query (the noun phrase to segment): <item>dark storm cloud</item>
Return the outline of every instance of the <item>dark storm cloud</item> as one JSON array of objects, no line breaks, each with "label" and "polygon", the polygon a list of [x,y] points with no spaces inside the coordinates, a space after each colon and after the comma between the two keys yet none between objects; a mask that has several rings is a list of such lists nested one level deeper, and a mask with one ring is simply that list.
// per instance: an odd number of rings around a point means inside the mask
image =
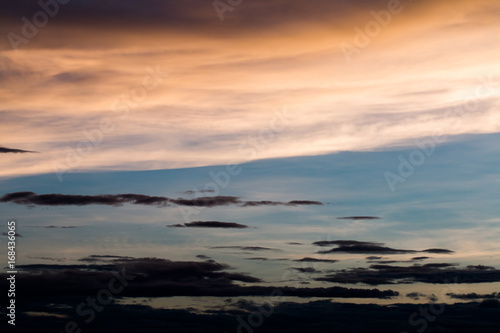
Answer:
[{"label": "dark storm cloud", "polygon": [[34,151],[23,150],[19,149],[15,149],[3,147],[0,147],[0,153],[38,153]]},{"label": "dark storm cloud", "polygon": [[273,206],[280,205],[289,206],[319,204],[323,203],[311,201],[292,201],[288,202],[262,201],[242,201],[239,197],[231,196],[198,197],[191,199],[178,198],[176,199],[158,196],[151,196],[139,194],[77,195],[53,194],[48,194],[38,195],[33,192],[16,192],[6,194],[1,197],[0,202],[10,202],[22,205],[39,205],[56,206],[75,205],[79,206],[90,205],[101,205],[120,206],[126,203],[140,205],[152,205],[162,207],[175,205],[199,207],[211,207],[231,205],[237,205],[241,207],[269,205]]},{"label": "dark storm cloud", "polygon": [[346,217],[339,217],[336,219],[357,220],[368,220],[377,219],[381,219],[380,217],[370,216],[348,216]]},{"label": "dark storm cloud", "polygon": [[183,227],[204,228],[238,228],[236,229],[249,228],[247,227],[249,226],[240,224],[233,222],[208,221],[207,221],[193,221],[195,222],[191,222],[182,224],[169,225],[168,227]]},{"label": "dark storm cloud", "polygon": [[428,249],[420,251],[416,250],[396,249],[384,246],[384,243],[349,240],[333,240],[331,241],[317,241],[311,244],[318,246],[324,247],[333,245],[337,245],[337,247],[329,250],[325,250],[317,252],[321,254],[334,253],[370,254],[411,254],[421,252],[447,254],[455,253],[453,251],[445,249]]},{"label": "dark storm cloud", "polygon": [[380,264],[370,266],[369,268],[353,268],[349,270],[336,271],[332,274],[323,277],[315,278],[319,281],[325,281],[337,283],[363,283],[372,285],[421,282],[426,283],[446,284],[451,282],[460,283],[469,283],[496,282],[500,281],[500,270],[494,269],[485,270],[468,267],[464,268],[458,268],[456,264],[446,263],[431,263],[423,265],[403,266],[382,265]]},{"label": "dark storm cloud", "polygon": [[[128,277],[130,282],[119,296],[144,297],[183,296],[269,296],[278,289],[283,296],[314,297],[375,298],[388,298],[399,295],[396,291],[388,290],[344,288],[345,287],[315,288],[308,288],[260,286],[239,286],[235,281],[250,283],[261,282],[261,280],[243,273],[227,272],[230,266],[212,261],[195,262],[191,261],[178,262],[155,258],[133,258],[117,256],[107,256],[95,255],[96,259],[106,258],[113,259],[113,263],[81,265],[35,264],[18,266],[20,272],[16,278],[16,294],[20,297],[48,296],[53,297],[68,295],[90,295],[107,286],[108,282],[119,273],[123,278]],[[5,287],[7,282],[5,274],[0,274],[0,286]],[[84,261],[93,257],[81,258]]]}]

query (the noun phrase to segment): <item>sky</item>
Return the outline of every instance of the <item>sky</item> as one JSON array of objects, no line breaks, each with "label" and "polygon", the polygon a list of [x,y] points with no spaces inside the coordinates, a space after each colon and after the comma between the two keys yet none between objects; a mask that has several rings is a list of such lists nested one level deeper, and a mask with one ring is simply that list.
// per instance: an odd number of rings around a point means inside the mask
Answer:
[{"label": "sky", "polygon": [[[169,329],[185,332],[330,332],[333,324],[343,332],[467,332],[473,329],[497,333],[500,302],[499,188],[500,90],[499,2],[493,0],[455,1],[233,0],[137,1],[0,1],[0,167],[1,255],[7,263],[8,221],[16,221],[16,325],[28,331],[137,331],[139,326],[149,333]],[[0,273],[2,289],[9,290],[7,267]]]}]

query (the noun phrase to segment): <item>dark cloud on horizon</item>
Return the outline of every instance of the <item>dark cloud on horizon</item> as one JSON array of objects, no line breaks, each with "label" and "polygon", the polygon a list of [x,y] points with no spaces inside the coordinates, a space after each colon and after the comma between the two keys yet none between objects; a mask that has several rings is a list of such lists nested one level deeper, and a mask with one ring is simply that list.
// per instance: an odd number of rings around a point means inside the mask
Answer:
[{"label": "dark cloud on horizon", "polygon": [[[142,297],[198,296],[267,296],[278,290],[285,296],[310,297],[374,298],[390,298],[398,295],[396,291],[388,290],[344,288],[345,287],[313,288],[300,288],[285,286],[280,287],[264,286],[241,286],[234,282],[254,283],[262,281],[258,278],[242,273],[226,272],[231,266],[211,261],[196,262],[192,261],[173,261],[155,258],[134,258],[119,256],[95,255],[80,259],[81,262],[90,259],[108,259],[112,261],[102,264],[75,265],[41,264],[21,265],[17,266],[20,271],[16,278],[16,293],[18,297],[29,298],[41,296],[90,295],[106,287],[109,281],[118,274],[129,277],[131,281],[119,296]],[[1,280],[0,285],[6,288],[6,274],[0,274]]]},{"label": "dark cloud on horizon", "polygon": [[234,228],[238,229],[249,228],[249,226],[240,224],[233,222],[208,221],[196,221],[192,222],[181,224],[168,225],[167,227],[178,227],[185,228],[183,227],[200,228]]},{"label": "dark cloud on horizon", "polygon": [[[264,333],[287,332],[329,333],[333,332],[354,333],[414,332],[425,329],[425,333],[440,333],[499,332],[497,303],[486,304],[477,302],[448,304],[445,311],[435,317],[428,305],[424,307],[428,314],[421,315],[422,304],[394,304],[390,306],[370,304],[336,303],[329,300],[319,300],[299,303],[286,301],[282,298],[269,297],[269,301],[279,300],[279,303],[271,307],[266,303],[260,304],[248,299],[228,300],[220,307],[201,312],[191,308],[179,309],[154,308],[146,304],[120,304],[114,301],[105,307],[105,313],[96,316],[92,323],[86,324],[83,320],[89,317],[77,316],[73,305],[83,302],[81,297],[63,296],[27,298],[23,303],[23,311],[16,314],[16,327],[25,332],[45,331],[49,332],[62,331],[70,320],[79,324],[79,328],[96,333],[121,332],[125,333],[150,332],[152,327],[159,332],[180,332],[203,333],[237,332],[244,333],[255,332]],[[37,316],[31,313],[38,311],[60,315],[58,316]],[[413,325],[408,321],[413,312],[417,314]],[[433,322],[423,320],[424,315],[432,316]],[[261,323],[258,327],[250,324],[248,323]],[[441,305],[436,305],[432,308],[439,309]]]},{"label": "dark cloud on horizon", "polygon": [[0,153],[39,153],[35,151],[31,151],[19,149],[15,149],[3,147],[0,146]]},{"label": "dark cloud on horizon", "polygon": [[314,245],[324,247],[334,245],[338,246],[329,250],[318,251],[319,254],[338,253],[365,254],[413,254],[419,252],[449,254],[454,253],[454,251],[443,249],[428,249],[420,251],[416,250],[396,249],[384,246],[384,243],[349,240],[334,240],[330,241],[318,241],[311,243]]},{"label": "dark cloud on horizon", "polygon": [[428,263],[430,264],[407,266],[400,266],[384,265],[378,264],[369,266],[369,268],[353,268],[349,270],[336,271],[323,277],[315,278],[319,281],[325,281],[335,283],[351,284],[362,283],[370,285],[392,284],[403,283],[412,283],[417,282],[438,284],[457,283],[469,283],[500,282],[500,271],[494,268],[488,269],[478,269],[473,266],[469,266],[465,268],[459,268],[457,264],[447,263]]},{"label": "dark cloud on horizon", "polygon": [[0,202],[11,202],[15,204],[25,205],[63,206],[74,205],[78,206],[93,205],[98,205],[121,206],[126,203],[140,205],[153,205],[159,207],[163,207],[175,205],[197,207],[211,207],[233,205],[237,205],[241,207],[258,206],[273,206],[322,205],[322,202],[302,200],[295,200],[287,202],[267,201],[242,201],[239,197],[231,196],[223,196],[199,197],[191,199],[179,198],[175,199],[166,197],[137,194],[80,195],[50,194],[37,195],[35,192],[21,192],[7,193],[0,198]]}]

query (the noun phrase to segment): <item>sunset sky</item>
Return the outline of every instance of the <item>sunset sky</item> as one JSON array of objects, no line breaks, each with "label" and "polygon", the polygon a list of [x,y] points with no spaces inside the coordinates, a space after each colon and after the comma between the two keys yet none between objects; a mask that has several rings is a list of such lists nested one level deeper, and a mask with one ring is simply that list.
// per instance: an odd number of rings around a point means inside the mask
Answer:
[{"label": "sunset sky", "polygon": [[[358,312],[368,314],[367,323],[389,308],[394,317],[379,319],[395,331],[415,332],[425,324],[428,332],[459,332],[452,324],[460,311],[468,311],[462,329],[484,323],[484,332],[500,328],[489,316],[498,314],[500,294],[499,193],[500,139],[500,2],[493,0],[359,0],[265,0],[32,1],[0,1],[0,206],[4,234],[9,220],[16,220],[19,301],[18,320],[59,332],[72,319],[88,332],[108,331],[117,316],[131,315],[122,332],[138,313],[148,312],[146,327],[176,328],[172,320],[198,323],[185,332],[242,332],[241,320],[256,312],[257,304],[273,303],[275,313],[258,325],[245,322],[258,332],[276,332],[292,313],[314,313],[302,320],[319,323],[301,331],[327,332],[322,311],[343,313],[354,323]],[[113,268],[126,269],[137,278],[91,323],[72,308],[100,290]],[[423,304],[447,304],[438,322],[407,319]],[[338,326],[342,332],[365,332],[347,320]],[[278,301],[269,295],[274,289],[286,295]],[[3,235],[0,253],[6,258],[6,239]],[[357,304],[358,311],[340,303]],[[152,325],[158,316],[164,326]]]}]

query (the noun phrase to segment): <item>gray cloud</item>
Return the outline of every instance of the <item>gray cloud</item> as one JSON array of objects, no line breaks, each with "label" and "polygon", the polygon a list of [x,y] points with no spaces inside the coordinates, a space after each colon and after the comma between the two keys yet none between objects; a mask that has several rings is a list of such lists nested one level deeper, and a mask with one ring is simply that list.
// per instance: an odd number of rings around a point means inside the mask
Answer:
[{"label": "gray cloud", "polygon": [[372,265],[368,268],[353,268],[349,270],[337,271],[323,277],[315,278],[319,281],[326,281],[336,283],[363,283],[371,285],[406,283],[420,282],[427,283],[445,284],[450,282],[463,283],[500,282],[500,271],[494,268],[485,270],[483,269],[477,269],[472,266],[465,268],[456,267],[458,264],[444,263],[430,263],[424,265],[402,266],[381,265],[381,264]]},{"label": "gray cloud", "polygon": [[249,226],[240,224],[233,222],[208,221],[207,221],[193,221],[195,222],[191,222],[182,224],[169,225],[168,227],[181,227],[202,228],[234,228],[238,229],[249,228],[247,227]]},{"label": "gray cloud", "polygon": [[34,151],[23,150],[21,149],[15,149],[3,147],[0,147],[0,153],[38,153]]},{"label": "gray cloud", "polygon": [[96,195],[80,195],[48,194],[38,195],[33,192],[16,192],[5,194],[0,198],[0,202],[10,202],[22,205],[35,205],[56,206],[75,205],[79,206],[92,205],[101,205],[120,206],[126,203],[141,205],[152,205],[162,207],[175,205],[201,207],[211,207],[231,205],[237,205],[241,207],[269,205],[273,206],[280,205],[288,206],[305,205],[321,205],[322,203],[313,201],[297,200],[286,202],[264,201],[242,201],[239,197],[231,196],[198,197],[191,199],[178,198],[176,199],[158,196],[151,196],[139,194],[118,194]]}]

